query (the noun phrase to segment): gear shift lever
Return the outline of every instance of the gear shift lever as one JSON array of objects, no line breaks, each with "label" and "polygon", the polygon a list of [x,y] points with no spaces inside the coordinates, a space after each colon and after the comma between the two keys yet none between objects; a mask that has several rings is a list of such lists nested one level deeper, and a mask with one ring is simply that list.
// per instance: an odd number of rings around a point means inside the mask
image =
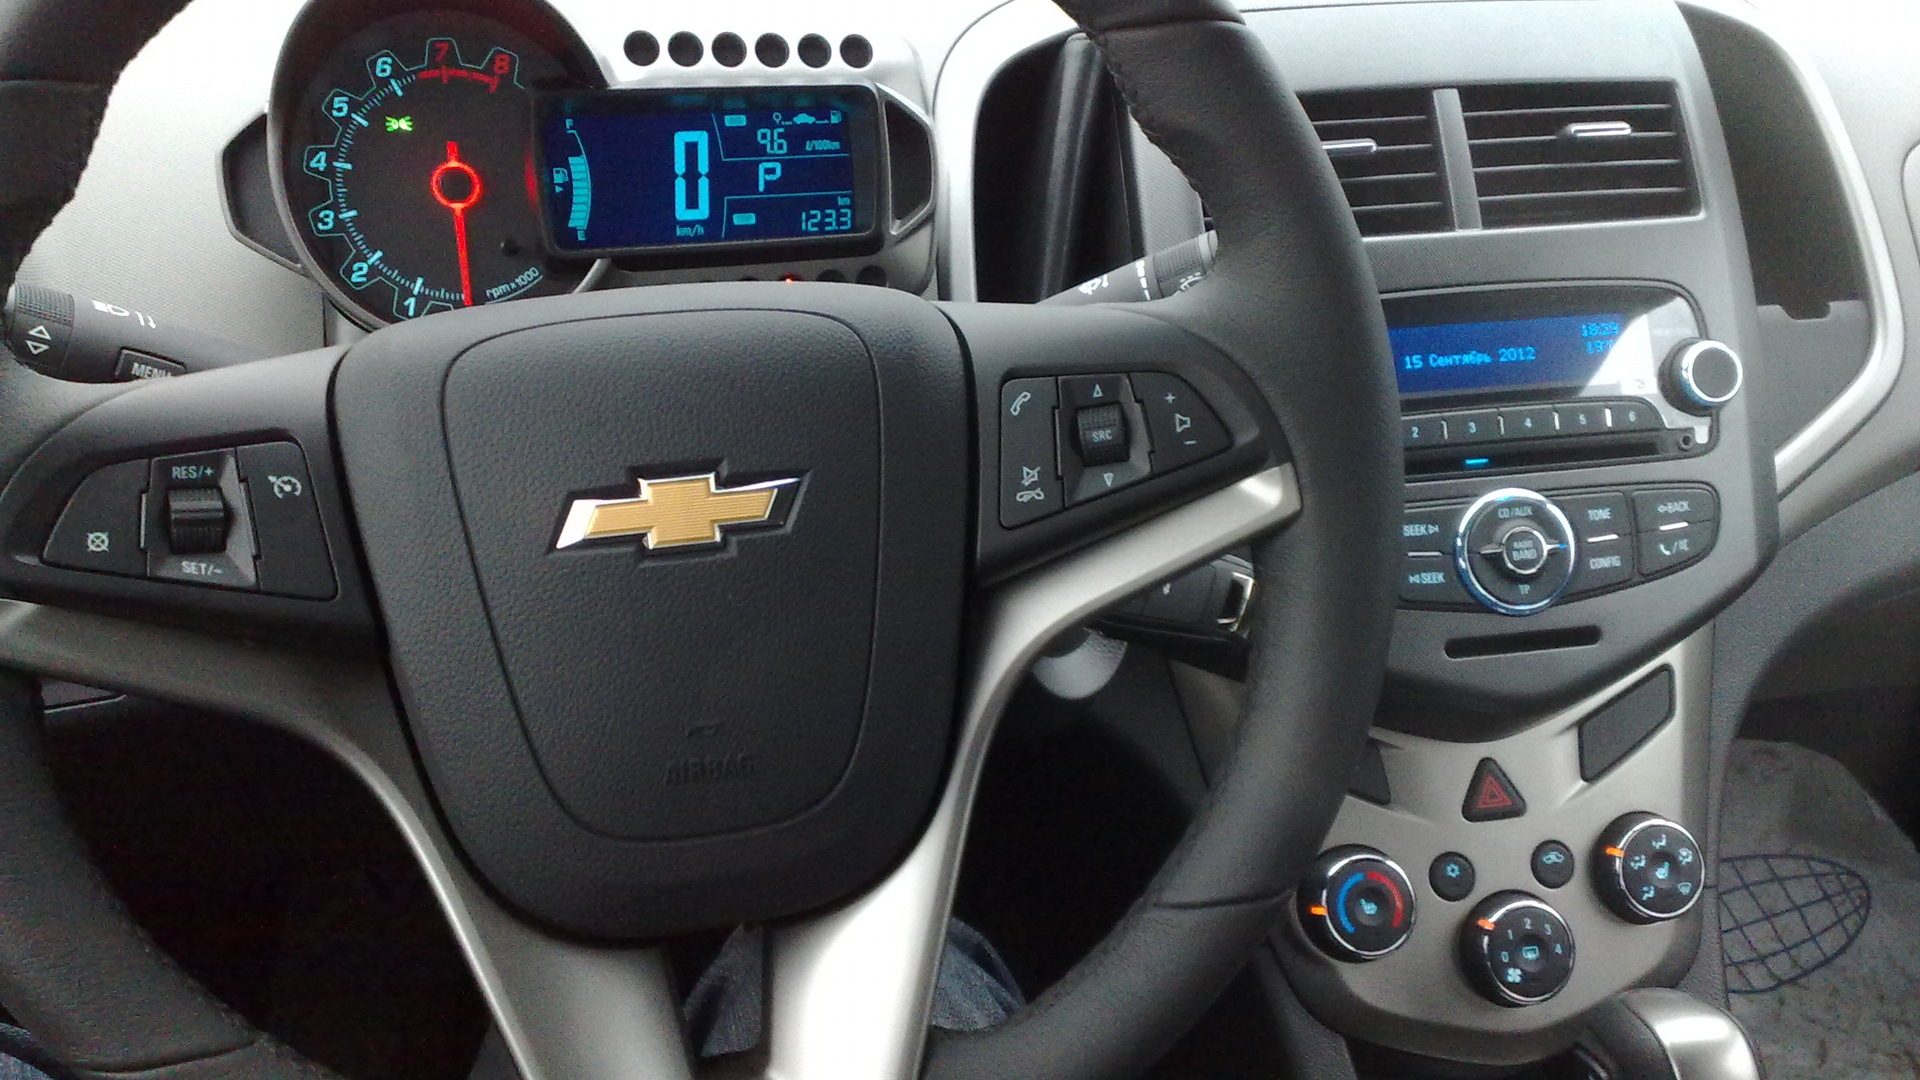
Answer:
[{"label": "gear shift lever", "polygon": [[1614,997],[1594,1010],[1583,1045],[1603,1060],[1614,1080],[1761,1080],[1762,1073],[1749,1040],[1737,1021],[1723,1011],[1681,991],[1655,988],[1630,991]]}]

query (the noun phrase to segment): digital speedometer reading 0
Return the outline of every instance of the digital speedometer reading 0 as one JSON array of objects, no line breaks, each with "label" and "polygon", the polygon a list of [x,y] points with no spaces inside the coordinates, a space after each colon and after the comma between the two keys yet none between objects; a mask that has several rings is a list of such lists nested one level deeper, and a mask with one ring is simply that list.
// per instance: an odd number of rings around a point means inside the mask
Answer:
[{"label": "digital speedometer reading 0", "polygon": [[579,284],[590,262],[549,258],[544,241],[533,164],[530,90],[562,81],[560,65],[524,37],[481,16],[416,12],[380,22],[343,42],[312,80],[287,127],[283,165],[290,210],[324,273],[347,301],[378,320],[398,320],[527,296],[570,291]]}]

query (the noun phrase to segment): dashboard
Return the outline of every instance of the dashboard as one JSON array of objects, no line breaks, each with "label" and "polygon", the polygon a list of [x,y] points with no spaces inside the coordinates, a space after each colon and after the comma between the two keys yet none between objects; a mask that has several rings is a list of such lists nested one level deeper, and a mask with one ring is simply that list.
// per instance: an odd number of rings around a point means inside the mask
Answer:
[{"label": "dashboard", "polygon": [[[1845,579],[1776,556],[1920,468],[1920,370],[1906,316],[1920,310],[1920,94],[1896,42],[1920,33],[1920,17],[1903,0],[1446,0],[1388,3],[1243,4],[1305,106],[1353,206],[1384,299],[1402,401],[1407,484],[1400,597],[1387,690],[1366,762],[1273,949],[1308,1013],[1339,1035],[1427,1058],[1501,1067],[1537,1061],[1567,1047],[1588,1009],[1630,985],[1712,986],[1720,969],[1707,924],[1718,777],[1762,662],[1812,620],[1916,567],[1863,532]],[[686,11],[542,0],[316,0],[308,4],[197,0],[126,73],[79,194],[27,261],[20,277],[207,329],[262,355],[353,341],[369,330],[455,308],[657,282],[749,279],[851,282],[952,299],[1044,299],[1077,283],[1084,301],[1177,291],[1211,261],[1202,202],[1074,58],[1065,17],[1041,0],[898,6],[717,2]],[[169,81],[210,49],[233,59],[218,78]],[[1025,513],[995,524],[1011,536],[1049,526]]]}]

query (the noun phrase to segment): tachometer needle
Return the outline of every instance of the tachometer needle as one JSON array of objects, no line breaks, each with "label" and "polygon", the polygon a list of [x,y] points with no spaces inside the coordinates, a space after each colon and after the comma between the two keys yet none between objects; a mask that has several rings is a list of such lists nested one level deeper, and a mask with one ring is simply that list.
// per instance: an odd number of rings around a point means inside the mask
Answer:
[{"label": "tachometer needle", "polygon": [[[460,160],[457,142],[448,141],[447,145],[447,160],[436,167],[430,178],[430,188],[436,200],[453,213],[463,299],[465,306],[474,306],[465,213],[480,200],[482,189],[481,179],[471,165]],[[450,175],[456,175],[465,180],[470,190],[458,196],[448,193],[447,180]]]}]

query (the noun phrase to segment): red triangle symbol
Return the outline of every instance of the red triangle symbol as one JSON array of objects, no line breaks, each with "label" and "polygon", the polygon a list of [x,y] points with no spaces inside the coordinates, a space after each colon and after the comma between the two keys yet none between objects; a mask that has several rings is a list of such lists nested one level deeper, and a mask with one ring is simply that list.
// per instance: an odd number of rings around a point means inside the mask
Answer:
[{"label": "red triangle symbol", "polygon": [[1515,801],[1496,776],[1490,773],[1483,778],[1480,789],[1475,801],[1475,809],[1482,811],[1493,811],[1511,808],[1515,805]]}]

